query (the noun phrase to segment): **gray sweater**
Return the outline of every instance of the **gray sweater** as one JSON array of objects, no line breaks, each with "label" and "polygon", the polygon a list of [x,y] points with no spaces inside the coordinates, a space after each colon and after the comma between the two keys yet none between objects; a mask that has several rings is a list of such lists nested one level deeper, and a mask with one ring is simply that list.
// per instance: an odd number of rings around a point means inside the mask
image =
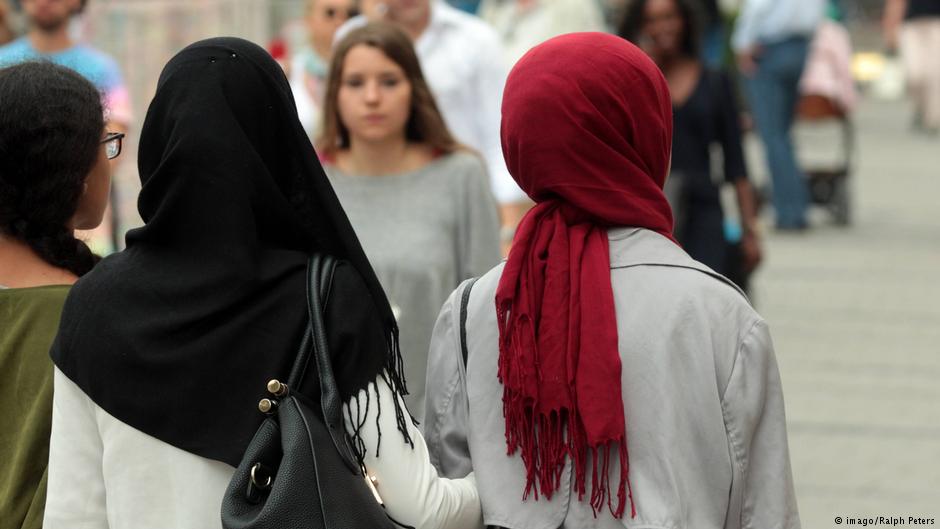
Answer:
[{"label": "gray sweater", "polygon": [[400,330],[400,343],[405,365],[405,375],[410,395],[405,398],[408,408],[419,421],[423,421],[428,350],[434,323],[443,303],[462,280],[483,274],[500,261],[498,209],[489,189],[486,169],[479,157],[466,151],[440,157],[419,170],[405,173],[376,176],[348,175],[334,165],[325,166],[327,174],[395,311]]}]

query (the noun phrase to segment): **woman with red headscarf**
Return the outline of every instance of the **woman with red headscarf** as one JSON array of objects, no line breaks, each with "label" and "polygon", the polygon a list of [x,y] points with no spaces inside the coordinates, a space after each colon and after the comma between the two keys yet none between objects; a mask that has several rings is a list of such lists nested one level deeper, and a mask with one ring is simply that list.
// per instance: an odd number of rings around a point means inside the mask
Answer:
[{"label": "woman with red headscarf", "polygon": [[510,528],[553,529],[558,527],[739,528],[799,528],[789,460],[781,385],[767,325],[733,284],[691,258],[672,240],[672,216],[662,189],[669,168],[672,118],[668,86],[657,67],[641,50],[621,39],[596,32],[561,36],[535,47],[517,63],[507,82],[503,99],[502,143],[508,169],[536,204],[519,226],[508,261],[454,292],[439,316],[431,345],[425,430],[433,460],[444,475],[459,476],[475,470],[486,524]]}]

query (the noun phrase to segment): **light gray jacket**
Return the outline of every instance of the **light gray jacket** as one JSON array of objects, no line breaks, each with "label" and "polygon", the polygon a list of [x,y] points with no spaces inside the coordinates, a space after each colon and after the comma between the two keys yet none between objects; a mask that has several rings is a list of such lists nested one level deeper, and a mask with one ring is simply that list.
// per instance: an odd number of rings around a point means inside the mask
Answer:
[{"label": "light gray jacket", "polygon": [[[740,292],[727,280],[691,258],[669,240],[654,232],[630,227],[609,230],[612,280],[622,363],[622,396],[625,409],[631,480],[637,515],[631,520],[629,504],[623,521],[615,519],[606,509],[594,516],[588,502],[580,502],[572,489],[570,462],[564,470],[561,489],[550,499],[522,500],[526,474],[519,454],[506,455],[501,384],[497,381],[498,334],[493,300],[503,265],[496,266],[476,283],[469,298],[466,331],[468,362],[464,370],[460,349],[459,322],[463,283],[442,308],[433,334],[428,369],[425,433],[432,461],[446,477],[461,477],[474,470],[486,524],[516,529],[593,528],[670,529],[796,529],[800,527],[789,460],[782,389],[768,327]],[[610,475],[617,476],[620,469],[614,464]]]}]

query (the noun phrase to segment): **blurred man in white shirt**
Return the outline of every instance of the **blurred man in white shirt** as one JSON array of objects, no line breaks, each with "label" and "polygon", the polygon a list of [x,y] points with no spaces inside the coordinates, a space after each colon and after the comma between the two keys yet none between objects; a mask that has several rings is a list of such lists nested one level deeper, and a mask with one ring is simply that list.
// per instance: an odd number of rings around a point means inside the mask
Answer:
[{"label": "blurred man in white shirt", "polygon": [[596,0],[481,0],[479,11],[479,16],[492,25],[501,37],[504,45],[507,65],[511,66],[531,48],[555,36],[567,33],[591,31],[605,31],[603,14]]}]

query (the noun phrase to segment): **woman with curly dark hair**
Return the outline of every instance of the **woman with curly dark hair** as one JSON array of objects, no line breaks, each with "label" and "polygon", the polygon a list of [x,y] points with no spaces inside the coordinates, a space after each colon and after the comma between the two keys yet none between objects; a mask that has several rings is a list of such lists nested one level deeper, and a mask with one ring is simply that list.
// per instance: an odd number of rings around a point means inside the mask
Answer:
[{"label": "woman with curly dark hair", "polygon": [[110,186],[110,159],[120,154],[121,135],[108,135],[104,127],[102,103],[97,89],[73,70],[47,63],[31,62],[0,70],[0,330],[0,421],[4,426],[0,434],[0,460],[7,462],[0,469],[0,519],[22,528],[41,527],[45,496],[46,468],[52,412],[53,366],[48,353],[57,328],[62,306],[72,284],[93,267],[98,259],[81,240],[74,238],[73,230],[94,228],[101,222]]}]

